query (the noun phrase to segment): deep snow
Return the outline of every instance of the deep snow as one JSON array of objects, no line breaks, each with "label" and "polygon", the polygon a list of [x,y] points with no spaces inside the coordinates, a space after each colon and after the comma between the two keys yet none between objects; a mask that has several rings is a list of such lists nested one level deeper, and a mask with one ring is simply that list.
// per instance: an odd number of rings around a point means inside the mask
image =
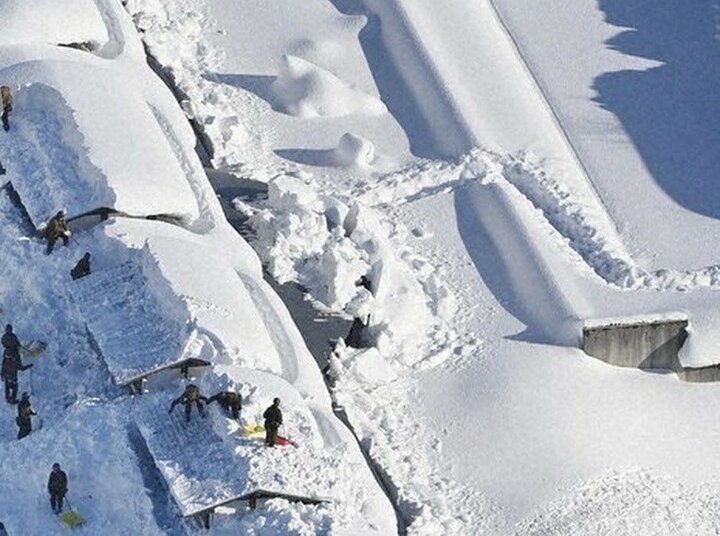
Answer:
[{"label": "deep snow", "polygon": [[[177,87],[182,107],[212,153],[212,164],[226,174],[267,183],[268,195],[231,199],[258,255],[228,226],[193,149],[195,140],[177,105],[144,63],[142,47],[118,1],[97,0],[94,8],[78,0],[27,32],[28,5],[13,2],[6,35],[23,34],[23,44],[0,48],[3,71],[11,83],[42,82],[16,90],[15,137],[2,137],[2,159],[36,226],[61,204],[79,212],[106,202],[137,215],[164,213],[180,216],[182,228],[158,221],[120,220],[75,235],[81,249],[94,249],[97,274],[68,291],[67,272],[80,254],[74,246],[43,258],[41,244],[22,238],[33,230],[19,208],[5,198],[3,306],[25,338],[50,338],[52,345],[33,370],[37,409],[59,422],[11,447],[1,475],[16,483],[15,460],[28,448],[50,463],[54,445],[39,441],[56,426],[91,429],[78,444],[90,474],[105,461],[90,445],[128,429],[127,455],[141,453],[131,420],[139,422],[160,472],[146,455],[129,464],[121,451],[107,474],[129,473],[129,487],[118,490],[118,501],[144,486],[148,492],[120,518],[88,500],[82,507],[94,521],[130,530],[135,520],[152,517],[146,530],[179,531],[174,503],[187,510],[216,500],[205,478],[219,478],[236,490],[265,479],[334,499],[328,506],[304,507],[280,501],[239,517],[220,516],[215,533],[391,533],[396,528],[392,513],[347,430],[332,415],[324,383],[287,310],[262,278],[260,262],[279,282],[299,282],[322,313],[369,319],[368,349],[336,348],[327,372],[334,402],[344,409],[366,453],[381,470],[409,534],[714,534],[720,525],[714,514],[720,483],[714,448],[718,437],[716,384],[684,384],[673,375],[611,368],[577,350],[581,325],[613,318],[686,314],[691,335],[680,357],[685,366],[717,364],[715,293],[720,280],[711,249],[693,238],[710,236],[716,222],[696,170],[713,168],[712,133],[685,136],[675,154],[697,152],[692,187],[663,198],[658,188],[679,185],[672,160],[657,153],[659,130],[649,131],[628,106],[628,77],[651,76],[671,80],[652,89],[658,103],[703,102],[712,117],[714,71],[674,53],[666,66],[604,51],[610,23],[632,22],[640,32],[608,43],[644,57],[667,59],[668,49],[647,49],[670,18],[679,26],[673,40],[714,56],[717,40],[700,31],[714,24],[695,6],[678,19],[676,3],[621,5],[543,1],[529,7],[512,0],[437,5],[424,0],[272,2],[129,0],[125,6],[148,48]],[[130,401],[109,382],[139,364],[147,370],[178,356],[157,340],[179,330],[184,353],[206,357],[214,367],[193,379],[207,392],[235,386],[246,398],[243,424],[255,421],[275,393],[288,403],[287,419],[301,448],[282,459],[237,435],[237,425],[213,412],[184,429],[178,411],[163,427],[164,407],[183,387],[173,374],[148,385],[155,393]],[[228,461],[217,465],[177,447],[205,427],[214,441],[207,454]],[[607,109],[594,108],[589,83],[610,57],[612,66],[650,69],[598,77],[595,86]],[[612,128],[590,137],[569,120],[592,125],[599,112]],[[699,121],[693,105],[672,107],[686,129]],[[680,71],[698,92],[681,102],[674,91]],[[98,41],[89,52],[49,46],[60,41]],[[115,101],[107,97],[119,78],[130,89]],[[12,438],[11,408],[4,408],[3,438]],[[99,474],[80,485],[108,493]],[[61,174],[65,189],[38,190]],[[172,502],[156,482],[161,474],[169,479]],[[69,320],[70,334],[51,319],[61,313]],[[41,483],[47,468],[31,467],[32,479]],[[93,295],[107,300],[107,310],[93,309]],[[87,322],[109,367],[83,329]],[[673,115],[644,112],[661,123]],[[18,320],[12,310],[18,304],[28,311]],[[128,303],[115,299],[119,282]],[[239,466],[243,479],[223,472]],[[53,275],[28,267],[41,262]],[[52,526],[36,517],[39,532]],[[74,34],[72,17],[84,18]],[[22,490],[39,502],[43,493]],[[643,181],[624,180],[629,170]],[[560,42],[564,61],[555,61]],[[648,169],[635,166],[640,154]]]}]

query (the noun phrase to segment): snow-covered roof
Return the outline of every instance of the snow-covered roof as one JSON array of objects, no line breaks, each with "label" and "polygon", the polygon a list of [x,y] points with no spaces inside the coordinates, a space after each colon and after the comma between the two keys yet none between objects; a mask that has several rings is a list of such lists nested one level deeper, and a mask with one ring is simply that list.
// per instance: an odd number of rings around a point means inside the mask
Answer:
[{"label": "snow-covered roof", "polygon": [[14,104],[9,135],[1,137],[0,142],[7,179],[12,182],[35,225],[45,222],[62,207],[72,216],[101,207],[110,207],[133,215],[172,214],[193,222],[199,215],[198,205],[183,167],[184,157],[173,145],[173,134],[167,131],[170,127],[158,116],[139,90],[89,54],[87,62],[77,60],[79,53],[57,54],[55,59],[26,61],[6,47],[0,55],[0,80],[14,88]]},{"label": "snow-covered roof", "polygon": [[92,42],[100,45],[105,43],[108,38],[106,27],[94,1],[90,0],[0,0],[0,45],[32,42],[52,44],[62,44]]},{"label": "snow-covered roof", "polygon": [[186,424],[182,408],[168,416],[164,399],[144,397],[136,406],[135,417],[148,448],[183,516],[191,516],[216,506],[245,498],[258,491],[308,499],[323,500],[312,487],[312,482],[304,479],[294,466],[297,462],[294,456],[285,457],[281,455],[270,456],[260,439],[244,439],[239,442],[223,440],[213,428],[211,418],[200,418],[193,407],[191,421]]},{"label": "snow-covered roof", "polygon": [[214,363],[233,358],[243,365],[276,372],[284,370],[262,315],[242,280],[225,258],[204,240],[183,229],[163,222],[121,219],[97,231],[99,247],[92,260],[97,265],[111,264],[85,278],[68,283],[75,301],[97,343],[116,382],[122,384],[194,358]]},{"label": "snow-covered roof", "polygon": [[129,261],[113,269],[105,270],[75,282],[70,286],[75,301],[102,353],[106,363],[117,383],[122,384],[128,383],[134,379],[176,364],[184,360],[184,351],[193,335],[188,326],[189,315],[183,309],[179,298],[172,299],[168,291],[163,298],[158,294],[158,289],[144,273],[141,263]]}]

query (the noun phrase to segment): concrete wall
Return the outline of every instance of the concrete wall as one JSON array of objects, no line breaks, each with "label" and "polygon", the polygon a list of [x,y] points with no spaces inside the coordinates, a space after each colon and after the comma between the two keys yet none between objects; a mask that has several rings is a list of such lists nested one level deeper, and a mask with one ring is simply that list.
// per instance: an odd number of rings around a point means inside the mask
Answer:
[{"label": "concrete wall", "polygon": [[643,322],[587,327],[583,328],[583,339],[582,348],[587,354],[614,365],[628,367],[647,369],[666,369],[680,372],[681,368],[677,354],[687,338],[688,320],[665,320],[667,321]]},{"label": "concrete wall", "polygon": [[720,366],[706,366],[708,367],[692,368],[685,368],[679,372],[679,377],[685,381],[702,383],[703,382],[711,382],[720,381]]}]

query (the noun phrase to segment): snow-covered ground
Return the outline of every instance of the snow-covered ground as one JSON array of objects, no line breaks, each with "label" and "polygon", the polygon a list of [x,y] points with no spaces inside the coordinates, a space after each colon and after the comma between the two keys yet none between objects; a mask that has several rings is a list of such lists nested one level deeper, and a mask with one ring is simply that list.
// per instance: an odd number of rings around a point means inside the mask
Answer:
[{"label": "snow-covered ground", "polygon": [[[261,264],[276,281],[298,283],[321,314],[366,321],[365,349],[336,346],[327,373],[333,403],[343,409],[363,449],[379,472],[405,530],[412,534],[717,534],[720,468],[713,451],[719,436],[717,384],[686,384],[672,374],[613,368],[578,350],[582,325],[620,317],[689,318],[691,335],[680,357],[684,366],[708,366],[720,362],[719,316],[715,309],[720,270],[707,240],[717,225],[711,185],[718,168],[716,147],[718,6],[638,3],[487,0],[442,5],[426,0],[213,1],[197,0],[69,0],[65,10],[43,1],[37,25],[28,3],[0,0],[0,75],[16,88],[12,131],[0,137],[1,159],[25,209],[2,196],[2,308],[24,338],[49,339],[50,348],[20,380],[32,388],[45,427],[10,448],[0,467],[1,493],[20,485],[15,467],[20,456],[63,462],[51,439],[77,435],[83,470],[68,457],[72,494],[90,521],[86,531],[110,525],[129,531],[142,522],[149,533],[194,530],[177,517],[259,486],[332,500],[315,508],[274,500],[258,511],[216,516],[215,534],[393,533],[396,519],[351,435],[331,413],[331,401],[315,362],[282,302],[263,279]],[[201,357],[213,367],[191,372],[204,392],[236,387],[245,396],[242,425],[256,422],[272,396],[280,395],[286,407],[286,431],[301,448],[269,451],[238,434],[238,425],[215,413],[184,428],[179,413],[168,418],[163,410],[184,384],[171,373],[148,385],[154,392],[137,401],[112,385],[188,357]],[[122,218],[77,233],[74,244],[47,257],[28,234],[62,206],[74,214],[109,205],[132,216],[165,215],[164,221]],[[230,228],[193,150],[196,140],[185,119],[191,120],[216,170],[243,183],[266,183],[267,194],[225,198],[252,239],[252,248]],[[53,520],[0,502],[0,519],[12,529],[51,533]],[[80,252],[92,249],[95,274],[71,287],[66,275]],[[146,63],[136,30],[180,98],[179,106]],[[127,490],[146,490],[118,516],[97,495],[126,499]],[[307,340],[343,337],[316,319]],[[13,407],[0,408],[2,438],[11,442]],[[102,458],[104,437],[117,438],[117,456]],[[108,491],[105,479],[121,473],[126,485]],[[39,483],[49,468],[32,466],[26,470]],[[41,491],[21,490],[30,500],[45,501]]]},{"label": "snow-covered ground", "polygon": [[720,82],[720,43],[717,36],[718,16],[716,2],[664,2],[660,7],[649,1],[635,2],[581,0],[574,2],[543,0],[529,4],[520,0],[494,0],[589,171],[625,242],[641,265],[648,268],[697,269],[718,264],[718,251],[704,246],[705,237],[717,235],[720,198],[715,180],[720,172],[720,134],[714,126],[720,119],[720,107],[715,90]]}]

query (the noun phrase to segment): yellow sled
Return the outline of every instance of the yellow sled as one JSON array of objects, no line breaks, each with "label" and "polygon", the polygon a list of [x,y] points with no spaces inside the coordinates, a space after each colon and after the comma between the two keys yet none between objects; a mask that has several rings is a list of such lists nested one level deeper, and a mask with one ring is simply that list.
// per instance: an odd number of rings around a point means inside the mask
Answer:
[{"label": "yellow sled", "polygon": [[76,528],[80,527],[85,524],[85,520],[82,515],[75,511],[69,511],[60,515],[60,519],[63,524],[71,528]]},{"label": "yellow sled", "polygon": [[243,428],[243,436],[250,438],[256,438],[261,437],[265,434],[265,430],[264,426],[258,423],[247,425]]}]

